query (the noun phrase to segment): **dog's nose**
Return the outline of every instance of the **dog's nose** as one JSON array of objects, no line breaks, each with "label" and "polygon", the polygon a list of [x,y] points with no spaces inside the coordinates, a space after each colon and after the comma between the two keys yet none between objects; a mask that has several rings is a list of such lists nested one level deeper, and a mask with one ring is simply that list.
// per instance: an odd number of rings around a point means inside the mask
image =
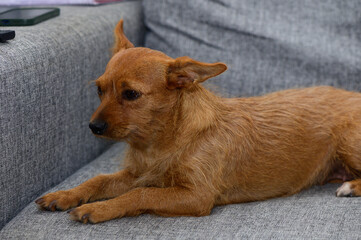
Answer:
[{"label": "dog's nose", "polygon": [[89,127],[92,131],[94,134],[98,135],[102,135],[106,129],[107,127],[107,123],[103,121],[99,120],[95,120],[89,123]]}]

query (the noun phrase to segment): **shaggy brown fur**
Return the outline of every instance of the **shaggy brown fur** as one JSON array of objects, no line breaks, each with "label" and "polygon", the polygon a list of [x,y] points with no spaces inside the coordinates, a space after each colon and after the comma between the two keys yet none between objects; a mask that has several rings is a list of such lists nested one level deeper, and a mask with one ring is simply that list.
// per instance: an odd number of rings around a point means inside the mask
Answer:
[{"label": "shaggy brown fur", "polygon": [[[337,191],[337,196],[361,196],[361,94],[327,87],[286,90],[259,97],[231,99],[225,99],[214,95],[202,87],[200,83],[225,71],[227,67],[222,63],[209,64],[195,61],[187,57],[173,59],[160,52],[145,48],[134,48],[123,33],[121,20],[115,29],[116,43],[113,56],[104,73],[96,82],[101,103],[91,119],[92,131],[100,137],[128,141],[130,148],[125,159],[125,169],[113,174],[97,176],[72,189],[48,194],[35,201],[39,206],[48,210],[63,210],[74,208],[70,212],[71,218],[78,221],[95,223],[125,216],[132,216],[147,212],[167,216],[202,216],[210,214],[212,208],[216,205],[254,201],[290,195],[310,186],[333,180],[347,181]],[[84,204],[102,199],[110,200]]]}]

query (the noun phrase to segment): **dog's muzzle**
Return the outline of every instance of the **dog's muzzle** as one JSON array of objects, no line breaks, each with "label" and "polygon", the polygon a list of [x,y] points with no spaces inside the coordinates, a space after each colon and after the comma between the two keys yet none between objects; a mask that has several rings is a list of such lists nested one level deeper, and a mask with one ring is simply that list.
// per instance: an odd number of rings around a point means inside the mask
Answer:
[{"label": "dog's muzzle", "polygon": [[107,127],[107,123],[103,121],[99,120],[95,120],[89,123],[89,127],[92,131],[94,134],[98,135],[102,135],[105,131]]}]

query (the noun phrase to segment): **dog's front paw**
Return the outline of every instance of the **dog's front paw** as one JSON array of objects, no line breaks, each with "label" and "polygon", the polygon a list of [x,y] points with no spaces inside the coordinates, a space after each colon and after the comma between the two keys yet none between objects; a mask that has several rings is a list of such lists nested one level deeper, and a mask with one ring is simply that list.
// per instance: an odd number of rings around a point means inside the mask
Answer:
[{"label": "dog's front paw", "polygon": [[83,200],[76,192],[69,190],[65,191],[59,191],[52,193],[47,194],[40,198],[35,201],[36,204],[42,209],[46,210],[53,211],[57,210],[62,211],[81,205],[83,202]]},{"label": "dog's front paw", "polygon": [[69,214],[71,219],[77,221],[84,223],[97,223],[107,221],[116,218],[118,218],[124,215],[124,213],[115,207],[114,208],[111,204],[107,204],[108,201],[104,201],[100,202],[97,202],[83,205],[74,209],[68,211]]}]

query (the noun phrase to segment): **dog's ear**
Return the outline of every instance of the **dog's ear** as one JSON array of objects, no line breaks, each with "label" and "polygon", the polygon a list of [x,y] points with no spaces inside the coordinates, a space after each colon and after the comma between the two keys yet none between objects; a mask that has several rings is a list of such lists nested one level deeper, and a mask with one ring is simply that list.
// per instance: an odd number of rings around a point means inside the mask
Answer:
[{"label": "dog's ear", "polygon": [[113,45],[112,53],[113,55],[120,51],[125,50],[125,49],[134,47],[134,46],[127,38],[124,33],[123,28],[123,19],[121,19],[116,26],[114,30],[115,42],[114,47]]},{"label": "dog's ear", "polygon": [[168,68],[167,79],[167,89],[187,88],[193,85],[193,84],[203,82],[208,79],[216,76],[220,74],[226,70],[227,66],[223,63],[205,63],[196,61],[188,57],[179,57],[170,63]]}]

